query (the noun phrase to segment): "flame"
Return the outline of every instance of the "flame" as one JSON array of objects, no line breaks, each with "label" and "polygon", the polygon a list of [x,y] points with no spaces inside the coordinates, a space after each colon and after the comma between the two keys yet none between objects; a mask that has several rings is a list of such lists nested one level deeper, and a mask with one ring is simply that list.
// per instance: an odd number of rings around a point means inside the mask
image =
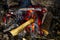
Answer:
[{"label": "flame", "polygon": [[25,20],[29,20],[29,15],[31,18],[31,14],[33,11],[32,10],[28,10],[26,16],[25,15]]},{"label": "flame", "polygon": [[39,18],[38,20],[38,25],[41,25],[42,23],[42,22]]},{"label": "flame", "polygon": [[28,11],[31,13],[34,11],[30,10]]},{"label": "flame", "polygon": [[34,24],[33,22],[31,29],[32,27],[32,32],[34,32]]},{"label": "flame", "polygon": [[3,20],[4,23],[6,23],[6,17],[4,17]]}]

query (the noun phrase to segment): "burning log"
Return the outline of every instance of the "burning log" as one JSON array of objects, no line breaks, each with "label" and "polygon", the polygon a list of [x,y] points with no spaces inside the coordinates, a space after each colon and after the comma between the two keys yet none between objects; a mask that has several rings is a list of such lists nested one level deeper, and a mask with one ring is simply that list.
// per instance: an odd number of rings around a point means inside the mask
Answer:
[{"label": "burning log", "polygon": [[49,33],[47,30],[43,29],[42,30],[45,35],[48,35]]},{"label": "burning log", "polygon": [[10,33],[14,36],[18,35],[19,33],[23,31],[25,27],[26,27],[30,24],[34,22],[34,19],[31,19],[29,20],[17,28],[10,31]]}]

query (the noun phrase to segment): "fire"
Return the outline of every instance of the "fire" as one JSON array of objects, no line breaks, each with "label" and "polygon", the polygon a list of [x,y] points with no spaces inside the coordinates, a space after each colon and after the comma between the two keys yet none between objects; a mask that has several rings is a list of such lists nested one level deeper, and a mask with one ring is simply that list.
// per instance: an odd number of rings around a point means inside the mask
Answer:
[{"label": "fire", "polygon": [[4,23],[6,23],[6,17],[4,17],[3,20]]},{"label": "fire", "polygon": [[31,13],[34,12],[32,10],[28,10],[26,16],[25,15],[25,20],[29,20],[29,17],[31,17]]},{"label": "fire", "polygon": [[38,25],[41,25],[42,23],[42,22],[39,18],[38,20]]},{"label": "fire", "polygon": [[31,29],[32,27],[32,32],[34,32],[34,27],[35,29],[34,24],[33,22]]}]

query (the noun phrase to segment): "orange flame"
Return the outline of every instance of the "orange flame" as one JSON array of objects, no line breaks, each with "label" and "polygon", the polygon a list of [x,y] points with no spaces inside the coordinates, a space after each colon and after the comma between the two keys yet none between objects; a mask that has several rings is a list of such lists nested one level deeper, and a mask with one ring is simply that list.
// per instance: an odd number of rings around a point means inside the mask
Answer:
[{"label": "orange flame", "polygon": [[34,32],[34,24],[33,22],[31,29],[32,27],[32,32]]}]

